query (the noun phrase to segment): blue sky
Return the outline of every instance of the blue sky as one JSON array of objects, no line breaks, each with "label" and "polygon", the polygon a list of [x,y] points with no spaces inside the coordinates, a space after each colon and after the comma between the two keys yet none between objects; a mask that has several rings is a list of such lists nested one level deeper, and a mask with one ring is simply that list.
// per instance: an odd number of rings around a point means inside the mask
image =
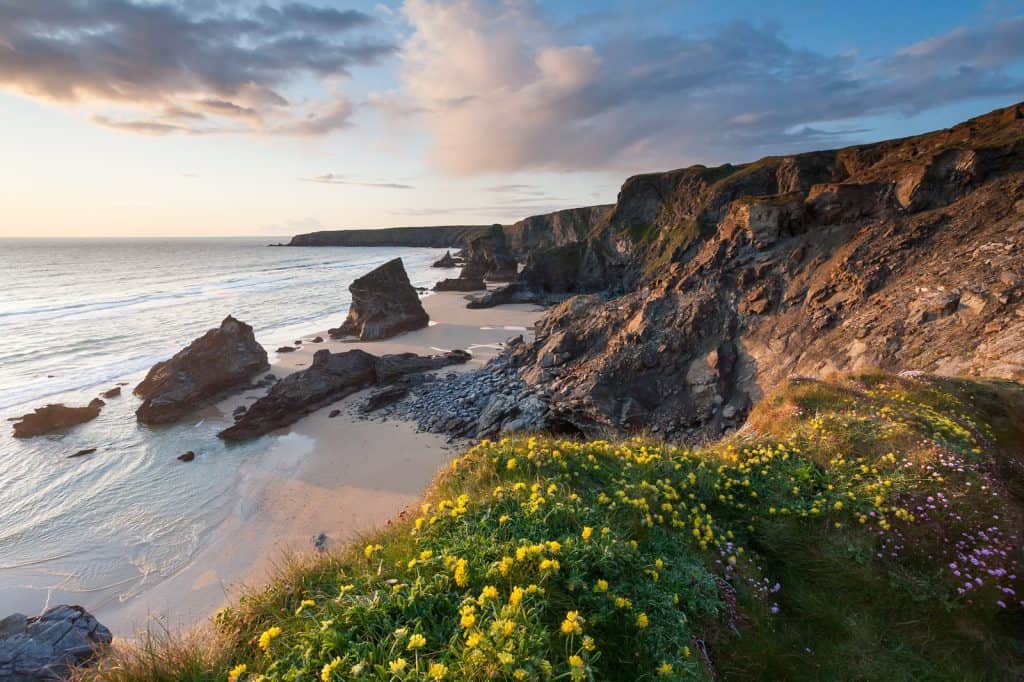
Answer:
[{"label": "blue sky", "polygon": [[557,208],[613,201],[620,183],[630,174],[700,163],[731,162],[925,132],[1024,99],[1024,6],[1019,2],[669,2],[533,2],[529,0],[407,0],[403,2],[147,0],[6,0],[0,4],[0,154],[6,163],[0,207],[0,236],[284,235],[314,229],[398,225],[506,222]]}]

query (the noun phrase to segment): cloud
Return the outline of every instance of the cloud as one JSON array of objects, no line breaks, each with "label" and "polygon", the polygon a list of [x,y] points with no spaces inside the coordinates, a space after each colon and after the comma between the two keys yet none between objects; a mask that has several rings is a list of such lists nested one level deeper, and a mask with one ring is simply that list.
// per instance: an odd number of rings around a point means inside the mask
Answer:
[{"label": "cloud", "polygon": [[657,167],[702,161],[739,160],[849,141],[857,118],[895,113],[909,115],[939,106],[988,96],[1019,96],[1024,84],[1017,68],[1024,63],[1024,18],[957,30],[902,49],[880,59],[864,59],[856,53],[826,54],[787,44],[777,26],[735,22],[694,33],[667,33],[655,24],[623,31],[605,16],[586,22],[586,31],[555,21],[531,0],[406,0],[402,10],[412,29],[402,49],[401,82],[407,108],[419,108],[433,139],[431,159],[436,166],[456,174],[514,171]]},{"label": "cloud", "polygon": [[297,135],[321,135],[349,126],[353,106],[330,85],[318,96],[291,102],[284,93],[298,81],[329,84],[350,76],[352,67],[376,64],[397,52],[394,40],[373,35],[375,19],[364,12],[321,7],[304,2],[250,5],[127,0],[7,0],[0,4],[0,89],[17,91],[37,99],[91,109],[96,123],[124,130],[154,134],[174,133],[257,132]]},{"label": "cloud", "polygon": [[330,173],[326,173],[308,178],[310,182],[325,184],[348,185],[374,188],[395,189],[416,189],[411,185],[399,183],[382,181],[376,182],[354,179],[348,176]]}]

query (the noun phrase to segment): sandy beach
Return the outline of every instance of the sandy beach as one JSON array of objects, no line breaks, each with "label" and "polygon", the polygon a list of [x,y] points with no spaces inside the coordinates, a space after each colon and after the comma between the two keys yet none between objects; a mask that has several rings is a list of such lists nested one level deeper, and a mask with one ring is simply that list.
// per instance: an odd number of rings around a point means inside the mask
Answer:
[{"label": "sandy beach", "polygon": [[[201,549],[185,567],[124,603],[110,602],[97,610],[95,615],[118,636],[127,638],[153,622],[174,629],[196,626],[237,596],[243,587],[263,584],[275,566],[291,553],[314,552],[313,540],[320,532],[328,536],[328,547],[335,547],[387,522],[417,500],[440,467],[455,454],[442,435],[418,432],[413,422],[361,420],[351,413],[365,395],[365,391],[345,398],[270,436],[276,440],[265,455],[241,467],[238,473],[236,503],[228,517],[211,531]],[[332,341],[323,330],[307,334],[299,351],[271,356],[273,373],[280,377],[309,365],[316,350],[328,347],[333,353],[356,347],[378,355],[403,352],[426,354],[461,348],[473,353],[471,362],[441,371],[467,371],[481,366],[500,351],[503,341],[520,334],[528,339],[541,309],[531,305],[513,305],[481,310],[466,310],[464,293],[437,293],[422,299],[431,320],[429,327],[381,342]],[[208,417],[225,420],[238,405],[252,403],[262,392],[249,390],[208,409]],[[309,343],[317,334],[325,338],[325,343]],[[341,411],[334,419],[327,416],[335,408]]]}]

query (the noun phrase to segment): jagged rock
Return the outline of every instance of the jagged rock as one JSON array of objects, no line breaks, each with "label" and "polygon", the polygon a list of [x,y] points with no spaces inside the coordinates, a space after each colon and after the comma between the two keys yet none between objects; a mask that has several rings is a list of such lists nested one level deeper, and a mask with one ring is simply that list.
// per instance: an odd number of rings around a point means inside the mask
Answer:
[{"label": "jagged rock", "polygon": [[121,386],[116,386],[104,392],[101,395],[102,398],[109,399],[121,396]]},{"label": "jagged rock", "polygon": [[316,353],[311,367],[288,376],[273,386],[265,396],[256,401],[236,423],[218,434],[222,439],[233,441],[250,439],[295,422],[303,416],[319,408],[372,385],[389,383],[409,373],[428,371],[466,362],[470,355],[462,351],[453,351],[444,355],[425,357],[409,353],[378,357],[360,350],[353,350],[333,354],[324,348]]},{"label": "jagged rock", "polygon": [[82,607],[62,605],[51,608],[38,617],[29,618],[21,614],[15,614],[0,621],[0,682],[33,682],[65,679],[73,667],[88,664],[100,650],[112,642],[112,633]]},{"label": "jagged rock", "polygon": [[[596,295],[579,295],[553,307],[536,325],[535,340],[508,349],[508,359],[531,390],[549,390],[547,423],[598,437],[652,429],[689,439],[709,438],[737,425],[766,389],[792,373],[809,376],[873,366],[897,370],[908,366],[951,375],[980,374],[1024,380],[1024,315],[1017,313],[1024,285],[1019,204],[1024,200],[1024,105],[1017,105],[935,133],[881,143],[710,168],[701,166],[629,178],[623,186],[615,206],[575,246],[544,255],[554,264],[540,280],[567,289],[576,278],[573,259],[605,250],[603,278]],[[539,289],[527,284],[530,261],[513,286],[480,297],[476,305],[530,295]],[[479,427],[490,433],[504,423],[505,403],[494,399]]]},{"label": "jagged rock", "polygon": [[253,375],[268,368],[267,352],[256,342],[252,327],[228,315],[217,329],[212,329],[168,360],[156,364],[134,390],[135,394],[144,399],[136,414],[139,421],[148,425],[174,422],[197,408],[215,401],[231,393],[247,388]]},{"label": "jagged rock", "polygon": [[395,384],[381,389],[375,392],[368,397],[361,407],[361,412],[366,413],[373,412],[402,399],[408,395],[410,390],[408,386]]},{"label": "jagged rock", "polygon": [[453,268],[458,267],[458,263],[452,255],[450,251],[446,251],[445,255],[441,258],[433,263],[431,267],[438,268]]},{"label": "jagged rock", "polygon": [[328,331],[332,338],[355,336],[362,340],[376,340],[390,337],[400,333],[426,327],[429,322],[429,317],[423,308],[418,295],[410,283],[401,259],[397,257],[356,280],[348,287],[353,297],[347,320],[339,327]]},{"label": "jagged rock", "polygon": [[486,285],[482,278],[466,278],[461,277],[457,278],[447,278],[436,283],[433,288],[436,291],[475,291],[486,290]]},{"label": "jagged rock", "polygon": [[36,409],[31,413],[19,417],[13,425],[13,435],[17,438],[28,438],[51,433],[84,423],[96,418],[105,403],[98,398],[93,400],[85,407],[71,407],[60,404],[52,404]]},{"label": "jagged rock", "polygon": [[194,460],[196,455],[194,451],[188,451],[176,457],[178,460],[184,462],[190,462]]}]

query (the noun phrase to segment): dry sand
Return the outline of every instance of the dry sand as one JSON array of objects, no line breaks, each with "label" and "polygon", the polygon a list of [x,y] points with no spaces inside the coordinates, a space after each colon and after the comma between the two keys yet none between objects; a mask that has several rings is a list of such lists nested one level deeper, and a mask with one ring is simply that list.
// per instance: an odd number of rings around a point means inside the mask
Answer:
[{"label": "dry sand", "polygon": [[[454,455],[441,435],[417,432],[413,422],[360,421],[349,412],[365,396],[362,392],[326,407],[274,435],[271,450],[239,471],[237,503],[228,518],[213,529],[203,549],[181,570],[131,600],[102,607],[95,615],[118,636],[128,637],[154,622],[174,630],[196,626],[239,595],[242,588],[261,585],[288,553],[312,553],[314,539],[321,531],[329,537],[328,546],[337,546],[389,521],[416,501],[442,465]],[[514,305],[482,310],[467,310],[463,294],[437,293],[422,300],[431,320],[430,327],[380,342],[333,341],[322,331],[326,343],[310,344],[311,333],[298,351],[273,357],[272,371],[280,377],[309,365],[315,351],[325,347],[335,352],[357,347],[378,355],[410,351],[422,354],[464,348],[474,355],[470,363],[441,371],[465,371],[482,365],[500,350],[502,342],[521,333],[528,338],[541,309],[530,305]],[[235,407],[252,401],[260,393],[248,392],[217,405],[220,415],[230,415]],[[335,408],[342,413],[333,419],[327,416]]]}]

